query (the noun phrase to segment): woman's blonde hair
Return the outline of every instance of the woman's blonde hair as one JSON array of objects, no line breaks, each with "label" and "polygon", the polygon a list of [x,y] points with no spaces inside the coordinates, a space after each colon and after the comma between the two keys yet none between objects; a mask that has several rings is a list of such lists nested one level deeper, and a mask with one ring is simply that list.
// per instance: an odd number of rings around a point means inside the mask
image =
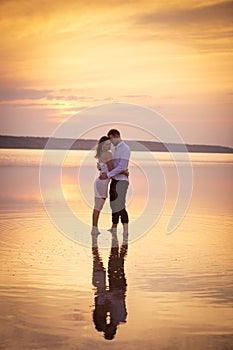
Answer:
[{"label": "woman's blonde hair", "polygon": [[97,144],[96,151],[95,159],[96,158],[98,159],[100,156],[103,150],[103,146],[104,142],[110,139],[108,136],[102,136],[99,140]]}]

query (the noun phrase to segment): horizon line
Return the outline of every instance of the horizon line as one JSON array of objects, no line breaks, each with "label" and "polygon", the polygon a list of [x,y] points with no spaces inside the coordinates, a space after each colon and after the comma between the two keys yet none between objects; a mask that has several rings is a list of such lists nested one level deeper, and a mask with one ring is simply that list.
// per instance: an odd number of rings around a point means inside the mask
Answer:
[{"label": "horizon line", "polygon": [[[70,139],[78,141],[78,140],[87,141],[98,141],[98,139],[88,138],[87,139],[83,138],[77,138],[79,139],[72,138],[44,136],[39,136],[19,135],[10,135],[0,134],[0,137],[7,137],[26,138],[41,138],[48,139],[52,138],[57,139]],[[233,151],[233,146],[229,146],[212,144],[204,144],[192,143],[188,143],[184,142],[184,145],[189,146],[195,146],[214,147],[218,147],[230,149]],[[125,138],[121,140],[130,141],[145,142],[149,142],[161,144],[167,144],[182,145],[182,143],[160,142],[162,141],[145,140],[131,139],[129,139]]]}]

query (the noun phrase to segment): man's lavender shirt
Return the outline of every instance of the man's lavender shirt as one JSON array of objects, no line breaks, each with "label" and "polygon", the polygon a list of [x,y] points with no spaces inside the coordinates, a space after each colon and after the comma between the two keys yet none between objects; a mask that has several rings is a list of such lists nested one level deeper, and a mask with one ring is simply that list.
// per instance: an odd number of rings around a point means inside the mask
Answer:
[{"label": "man's lavender shirt", "polygon": [[112,152],[112,157],[114,168],[114,169],[108,172],[107,173],[108,178],[112,178],[116,180],[124,180],[128,181],[128,177],[124,174],[120,174],[121,171],[128,169],[129,160],[130,156],[130,148],[125,142],[121,141],[117,145],[113,147]]}]

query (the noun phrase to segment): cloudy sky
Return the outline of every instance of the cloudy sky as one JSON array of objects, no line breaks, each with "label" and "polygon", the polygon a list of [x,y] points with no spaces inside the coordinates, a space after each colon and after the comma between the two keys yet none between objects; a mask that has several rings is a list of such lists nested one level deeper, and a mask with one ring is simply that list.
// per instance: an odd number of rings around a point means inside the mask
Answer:
[{"label": "cloudy sky", "polygon": [[[166,1],[132,0],[92,0],[86,1],[71,0],[67,1],[61,0],[48,1],[44,0],[0,0],[0,7],[0,67],[0,134],[39,136],[49,136],[60,123],[85,108],[99,104],[115,101],[133,103],[149,107],[160,113],[174,125],[187,143],[210,144],[233,146],[232,127],[232,75],[232,60],[233,6],[232,1],[211,0],[172,0]],[[126,138],[137,138],[136,132],[129,133]]]}]

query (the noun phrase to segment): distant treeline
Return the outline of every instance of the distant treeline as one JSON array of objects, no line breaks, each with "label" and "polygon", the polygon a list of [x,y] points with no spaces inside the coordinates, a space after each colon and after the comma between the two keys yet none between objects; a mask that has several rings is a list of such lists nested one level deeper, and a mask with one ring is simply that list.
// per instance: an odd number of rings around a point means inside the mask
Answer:
[{"label": "distant treeline", "polygon": [[[80,139],[76,140],[61,138],[36,137],[18,136],[14,136],[0,135],[0,148],[28,149],[44,149],[49,139],[49,149],[61,149],[84,150],[90,150],[95,148],[97,141],[92,139]],[[136,151],[146,151],[146,150],[158,152],[165,152],[169,151],[178,152],[185,152],[185,147],[181,144],[167,144],[158,142],[148,141],[130,141],[126,140],[125,142],[130,146],[131,150]],[[207,145],[192,145],[186,144],[187,149],[189,152],[214,153],[233,153],[233,148],[221,146]]]}]

